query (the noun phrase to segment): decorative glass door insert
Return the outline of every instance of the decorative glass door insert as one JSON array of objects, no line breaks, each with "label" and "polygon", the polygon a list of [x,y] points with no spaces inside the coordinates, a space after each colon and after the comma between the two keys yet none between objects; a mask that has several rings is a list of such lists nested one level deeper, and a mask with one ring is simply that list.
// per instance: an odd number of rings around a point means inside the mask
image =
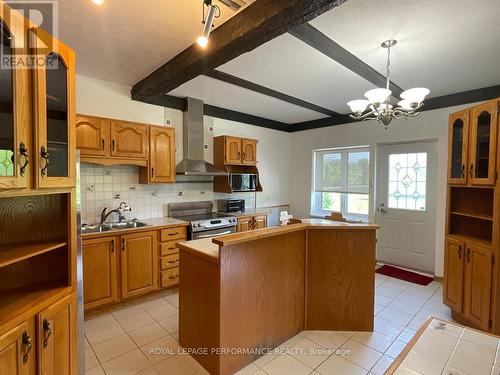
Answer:
[{"label": "decorative glass door insert", "polygon": [[388,208],[422,211],[426,211],[426,194],[427,172],[427,153],[406,153],[402,154],[389,154],[389,161],[388,188]]}]

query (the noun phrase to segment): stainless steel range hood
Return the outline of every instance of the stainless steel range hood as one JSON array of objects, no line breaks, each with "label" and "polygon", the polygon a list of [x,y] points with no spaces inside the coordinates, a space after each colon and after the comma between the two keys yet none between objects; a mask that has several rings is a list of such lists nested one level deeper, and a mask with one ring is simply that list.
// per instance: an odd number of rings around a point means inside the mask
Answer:
[{"label": "stainless steel range hood", "polygon": [[183,120],[183,159],[176,167],[176,174],[187,176],[227,176],[228,173],[217,168],[204,160],[204,138],[203,115],[203,101],[192,98],[187,98],[186,103],[187,107],[184,113]]}]

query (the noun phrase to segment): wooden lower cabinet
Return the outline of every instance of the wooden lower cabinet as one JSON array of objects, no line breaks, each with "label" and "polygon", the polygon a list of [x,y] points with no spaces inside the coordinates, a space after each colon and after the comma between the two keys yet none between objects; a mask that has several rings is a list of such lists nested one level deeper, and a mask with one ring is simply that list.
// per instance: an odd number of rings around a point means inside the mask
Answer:
[{"label": "wooden lower cabinet", "polygon": [[253,229],[262,229],[267,227],[267,215],[262,215],[260,216],[255,216],[253,219]]},{"label": "wooden lower cabinet", "polygon": [[492,286],[492,249],[477,245],[471,244],[467,245],[466,258],[464,311],[465,318],[483,330],[489,330],[490,318],[491,284]]},{"label": "wooden lower cabinet", "polygon": [[36,335],[34,319],[28,322],[25,322],[12,329],[0,336],[0,374],[17,375],[32,375],[36,374],[36,343],[35,341]]},{"label": "wooden lower cabinet", "polygon": [[490,318],[493,259],[492,248],[471,242],[465,242],[451,237],[447,237],[446,241],[443,298],[444,303],[449,306],[457,317],[477,328],[486,331],[490,331]]},{"label": "wooden lower cabinet", "polygon": [[150,292],[157,288],[157,280],[156,261],[157,257],[156,244],[156,232],[143,232],[134,234],[121,236],[121,280],[122,298],[127,298]]},{"label": "wooden lower cabinet", "polygon": [[40,375],[59,375],[76,374],[77,363],[76,358],[76,300],[72,294],[52,305],[38,314],[37,324],[38,328],[38,357],[39,361],[38,366]]},{"label": "wooden lower cabinet", "polygon": [[255,216],[251,216],[239,217],[238,220],[237,228],[237,232],[243,232],[258,229],[262,229],[267,227],[267,215],[257,215]]},{"label": "wooden lower cabinet", "polygon": [[444,275],[443,298],[444,303],[454,310],[462,313],[463,306],[464,266],[464,244],[460,241],[451,238],[447,238],[445,248],[445,264]]},{"label": "wooden lower cabinet", "polygon": [[104,238],[83,241],[82,250],[83,255],[84,285],[84,294],[85,308],[94,308],[103,305],[115,302],[117,298],[117,245],[119,241],[119,237],[108,237]]}]

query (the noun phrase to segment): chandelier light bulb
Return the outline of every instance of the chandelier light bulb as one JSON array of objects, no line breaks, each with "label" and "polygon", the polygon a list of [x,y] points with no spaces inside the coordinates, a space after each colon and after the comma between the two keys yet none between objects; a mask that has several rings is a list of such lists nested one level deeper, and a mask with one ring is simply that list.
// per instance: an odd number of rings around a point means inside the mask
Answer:
[{"label": "chandelier light bulb", "polygon": [[205,48],[208,44],[208,38],[204,37],[205,36],[200,36],[199,38],[198,36],[197,43],[200,47]]}]

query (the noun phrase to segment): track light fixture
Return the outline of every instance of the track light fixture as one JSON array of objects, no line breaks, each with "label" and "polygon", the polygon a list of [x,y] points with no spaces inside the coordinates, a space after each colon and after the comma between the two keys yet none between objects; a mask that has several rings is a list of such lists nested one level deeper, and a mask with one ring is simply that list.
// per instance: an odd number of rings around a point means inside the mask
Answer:
[{"label": "track light fixture", "polygon": [[[202,34],[198,37],[197,41],[198,45],[204,48],[208,45],[208,41],[213,25],[214,19],[220,17],[220,9],[217,5],[213,5],[211,0],[203,0],[202,8],[203,10],[203,17],[202,22],[204,26]],[[208,11],[205,18],[205,7],[207,7]]]}]

